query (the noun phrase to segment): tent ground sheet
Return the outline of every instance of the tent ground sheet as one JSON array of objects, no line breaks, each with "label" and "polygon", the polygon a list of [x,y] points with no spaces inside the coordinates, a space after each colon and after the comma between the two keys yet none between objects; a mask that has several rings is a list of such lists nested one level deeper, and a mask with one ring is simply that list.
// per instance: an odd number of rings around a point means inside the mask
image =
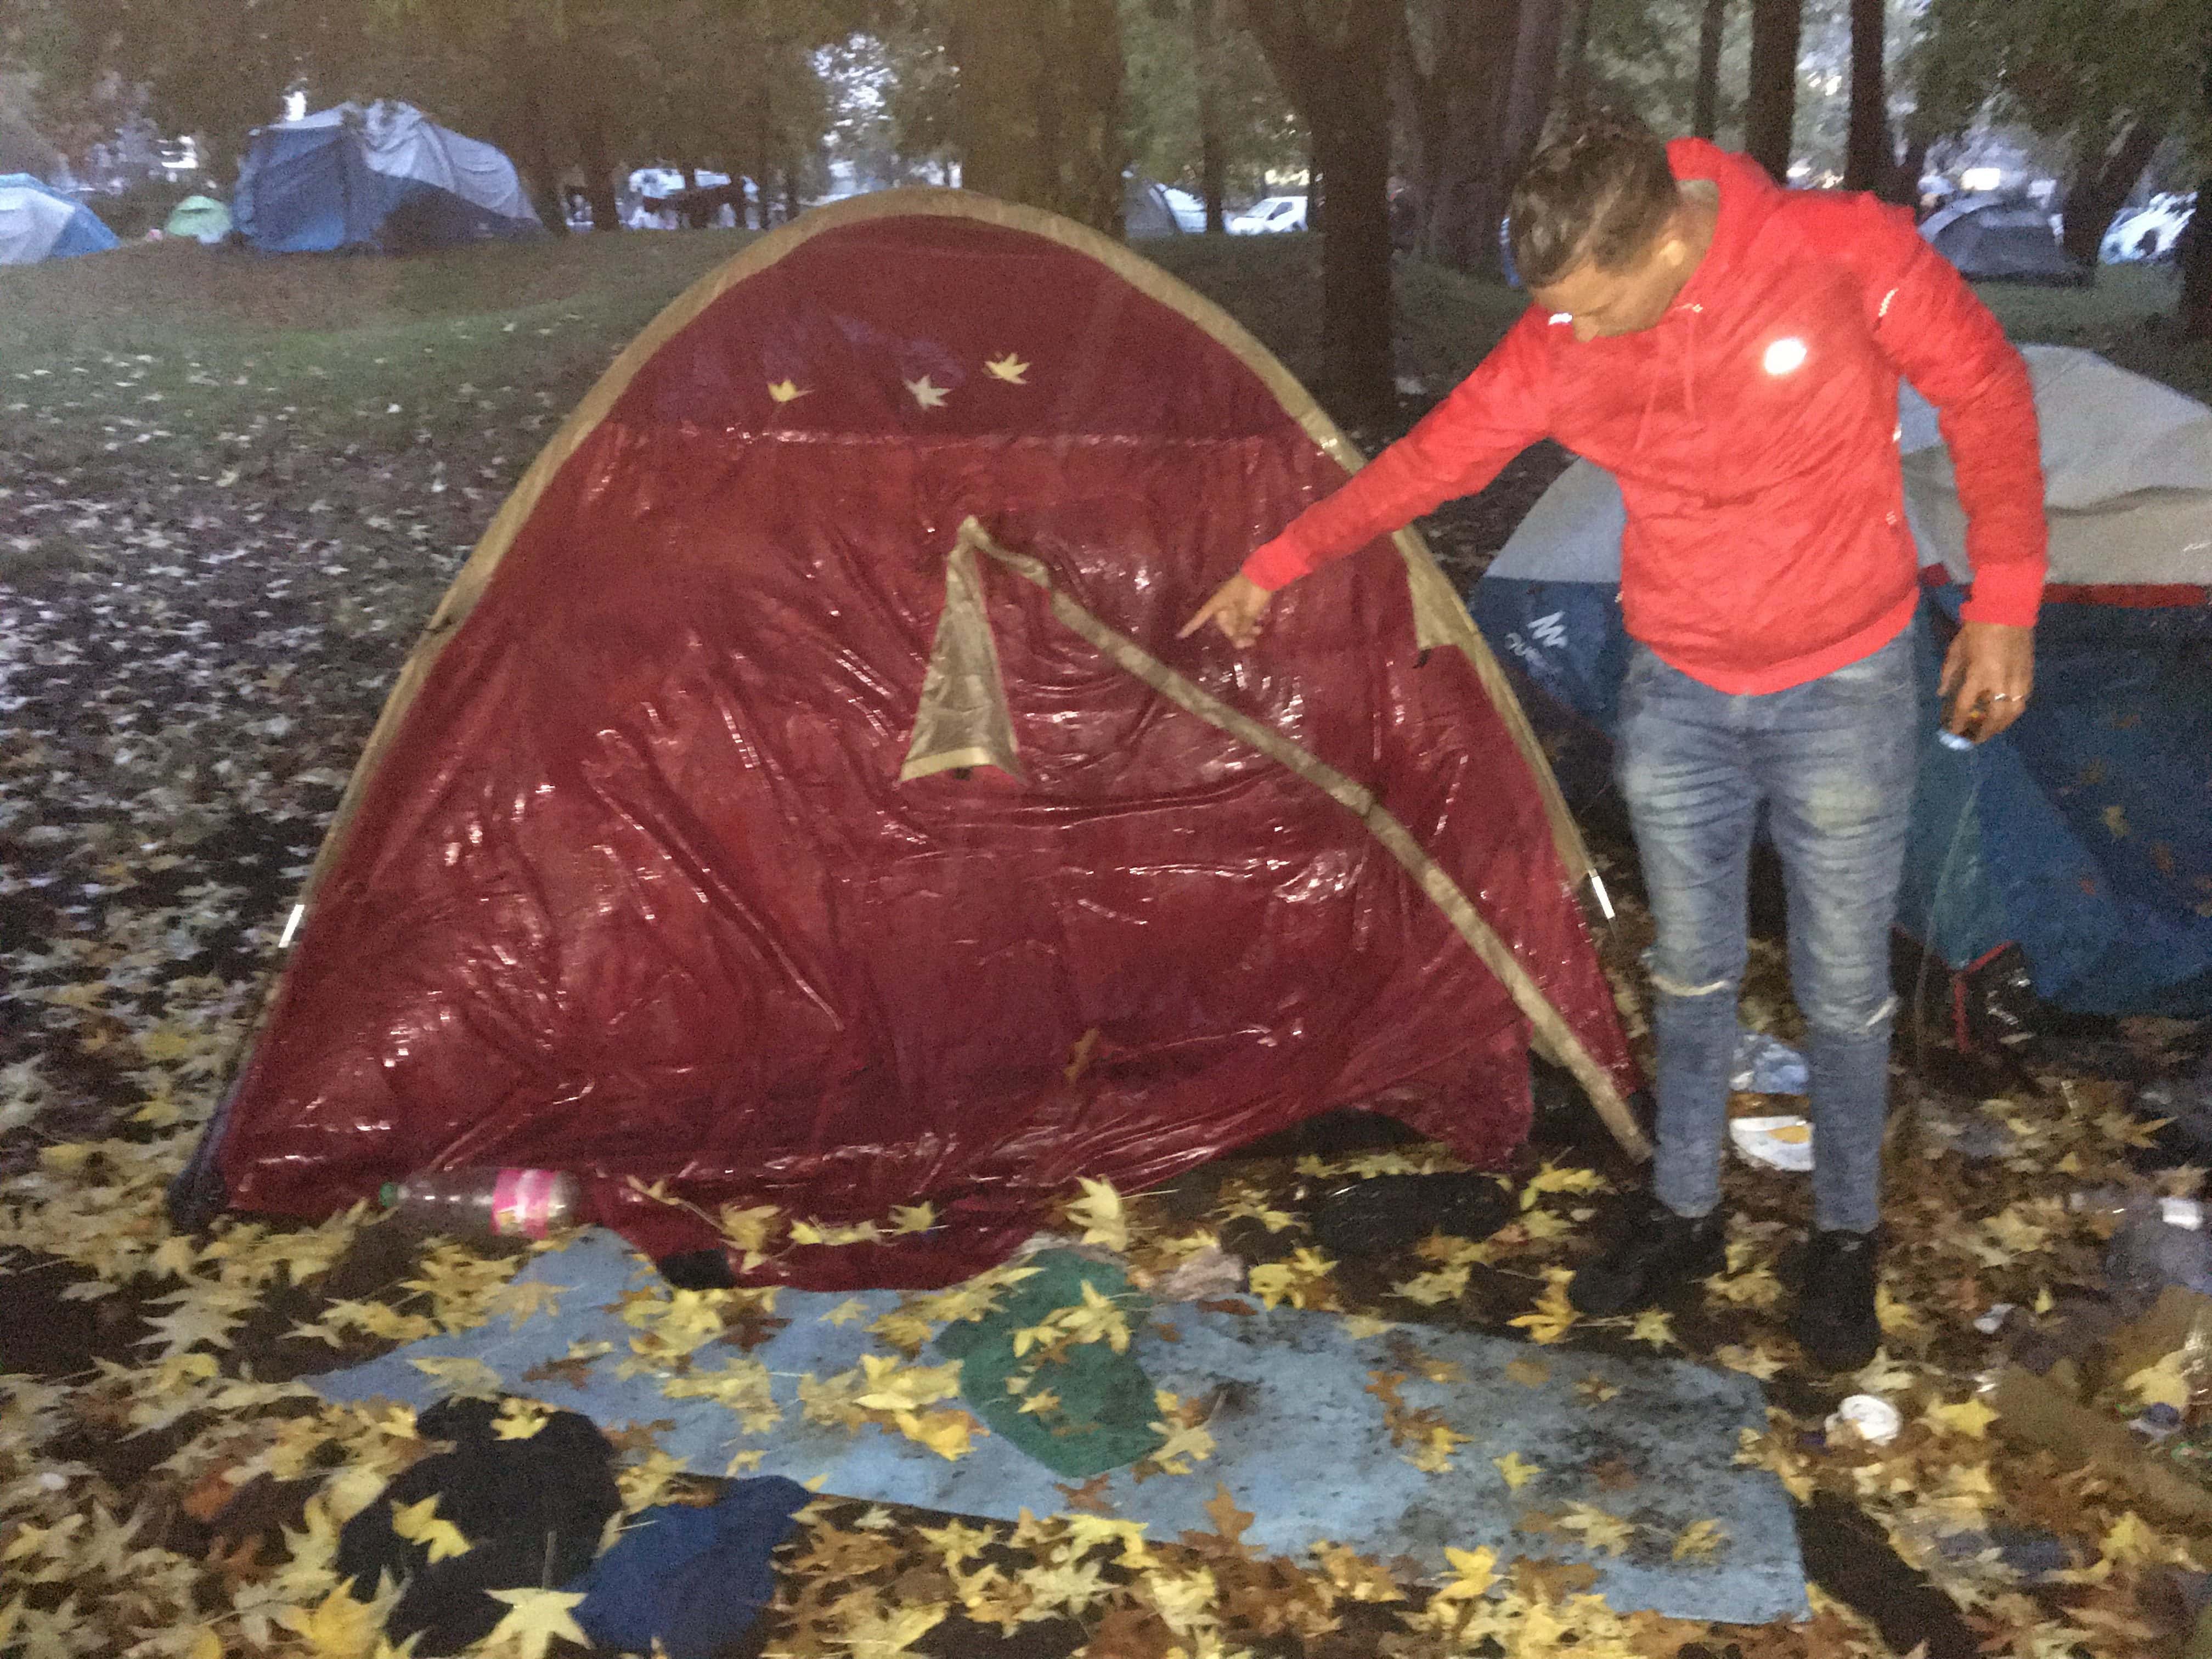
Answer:
[{"label": "tent ground sheet", "polygon": [[[1739,1429],[1765,1427],[1763,1397],[1751,1378],[1684,1363],[1540,1347],[1474,1333],[1363,1321],[1254,1303],[1251,1313],[1164,1303],[1139,1322],[1132,1349],[1158,1387],[1211,1403],[1212,1454],[1183,1474],[1137,1480],[1121,1468],[1091,1492],[1158,1540],[1212,1527],[1201,1508],[1220,1483],[1254,1518],[1246,1543],[1297,1559],[1322,1540],[1441,1571],[1446,1546],[1589,1563],[1613,1607],[1741,1624],[1803,1618],[1808,1608],[1792,1510],[1772,1475],[1735,1464]],[[896,1431],[867,1425],[853,1431],[806,1422],[797,1401],[800,1380],[851,1370],[866,1353],[896,1358],[866,1327],[902,1304],[901,1292],[776,1293],[775,1328],[745,1352],[766,1367],[781,1420],[750,1434],[728,1407],[708,1399],[667,1397],[659,1374],[637,1369],[622,1304],[659,1281],[653,1269],[612,1235],[590,1229],[526,1264],[517,1280],[546,1285],[532,1317],[407,1345],[366,1364],[311,1380],[326,1399],[430,1403],[441,1384],[415,1361],[465,1355],[489,1365],[508,1390],[584,1413],[605,1427],[654,1424],[658,1447],[692,1472],[720,1476],[746,1451],[762,1454],[752,1468],[814,1484],[825,1493],[1005,1520],[1065,1510],[1070,1488],[1002,1437],[979,1432],[968,1454],[952,1461]],[[1417,1469],[1391,1437],[1376,1375],[1394,1375],[1401,1410],[1428,1410],[1466,1438],[1438,1473]],[[1585,1515],[1581,1504],[1627,1522],[1620,1552],[1589,1549],[1577,1530],[1516,1531],[1531,1515]],[[1711,1553],[1674,1560],[1674,1541],[1698,1521],[1717,1522],[1726,1540]],[[525,1374],[598,1342],[611,1346],[592,1362]]]}]

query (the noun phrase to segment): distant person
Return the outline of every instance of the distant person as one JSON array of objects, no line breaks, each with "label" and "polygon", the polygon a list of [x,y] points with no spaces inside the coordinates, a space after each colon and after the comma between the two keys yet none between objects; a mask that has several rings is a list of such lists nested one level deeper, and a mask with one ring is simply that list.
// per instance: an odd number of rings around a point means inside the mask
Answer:
[{"label": "distant person", "polygon": [[[1888,948],[1920,744],[1914,656],[1918,562],[1905,519],[1895,434],[1901,374],[1939,409],[1966,517],[1973,589],[1941,674],[1950,729],[1984,740],[2017,720],[2032,690],[2033,634],[2047,557],[2036,418],[2024,362],[1956,270],[1918,235],[1909,213],[1864,194],[1781,191],[1755,162],[1696,139],[1662,143],[1632,121],[1589,117],[1539,149],[1511,195],[1511,253],[1534,303],[1474,372],[1411,432],[1256,550],[1182,629],[1213,623],[1239,647],[1255,644],[1276,590],[1488,481],[1520,450],[1548,435],[1614,473],[1626,504],[1620,594],[1632,648],[1620,694],[1616,757],[1657,933],[1650,963],[1656,1060],[1656,1157],[1649,1193],[1626,1194],[1569,1295],[1586,1315],[1620,1315],[1723,1264],[1719,1169],[1747,947],[1747,871],[1754,825],[1764,805],[1788,882],[1790,972],[1810,1067],[1814,1231],[1791,1328],[1817,1364],[1855,1370],[1875,1352],[1876,1230],[1892,1018]],[[1331,602],[1325,577],[1305,603]]]}]

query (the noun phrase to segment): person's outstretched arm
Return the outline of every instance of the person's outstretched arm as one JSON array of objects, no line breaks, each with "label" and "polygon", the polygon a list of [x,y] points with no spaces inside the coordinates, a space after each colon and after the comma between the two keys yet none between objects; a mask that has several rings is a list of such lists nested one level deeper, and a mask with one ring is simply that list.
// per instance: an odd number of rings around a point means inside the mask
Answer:
[{"label": "person's outstretched arm", "polygon": [[1474,371],[1402,439],[1386,448],[1333,493],[1310,506],[1278,535],[1252,553],[1239,571],[1213,593],[1178,633],[1184,638],[1212,622],[1240,649],[1255,643],[1262,618],[1276,589],[1403,526],[1447,499],[1480,489],[1515,455],[1546,434],[1548,421],[1547,320],[1532,308]]},{"label": "person's outstretched arm", "polygon": [[2033,688],[2033,631],[2048,565],[2045,493],[2032,383],[2021,355],[1955,268],[1922,238],[1905,211],[1869,202],[1852,255],[1867,274],[1877,339],[1887,355],[1937,410],[1966,521],[1966,549],[1974,574],[1960,632],[1945,659],[1941,684],[1952,728],[1985,740],[2018,719]]}]

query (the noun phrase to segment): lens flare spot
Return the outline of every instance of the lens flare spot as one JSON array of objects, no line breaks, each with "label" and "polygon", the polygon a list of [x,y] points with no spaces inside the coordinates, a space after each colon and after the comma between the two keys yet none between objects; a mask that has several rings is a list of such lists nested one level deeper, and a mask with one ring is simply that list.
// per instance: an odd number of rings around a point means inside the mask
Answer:
[{"label": "lens flare spot", "polygon": [[1786,337],[1774,340],[1766,347],[1763,358],[1763,366],[1767,374],[1778,376],[1788,374],[1798,369],[1807,361],[1808,350],[1803,339],[1795,337]]}]

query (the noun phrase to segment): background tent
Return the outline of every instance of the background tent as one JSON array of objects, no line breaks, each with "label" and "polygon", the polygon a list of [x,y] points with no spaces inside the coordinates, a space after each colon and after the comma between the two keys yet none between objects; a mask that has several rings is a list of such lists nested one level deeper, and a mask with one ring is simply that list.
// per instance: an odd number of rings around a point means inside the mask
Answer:
[{"label": "background tent", "polygon": [[1124,174],[1124,233],[1129,237],[1146,237],[1181,234],[1183,228],[1164,185],[1132,173]]},{"label": "background tent", "polygon": [[2071,260],[2060,243],[2046,212],[2032,203],[1985,195],[1964,197],[1931,214],[1920,226],[1921,234],[1970,280],[2075,284],[2088,282],[2091,275]]},{"label": "background tent", "polygon": [[0,174],[0,264],[19,264],[107,250],[118,246],[118,238],[84,205],[25,173]]},{"label": "background tent", "polygon": [[196,194],[184,198],[172,212],[163,228],[166,236],[188,237],[210,246],[216,245],[228,237],[233,226],[229,211],[222,203],[207,196]]},{"label": "background tent", "polygon": [[[1964,971],[2015,942],[2025,954],[2038,996],[2080,1013],[2212,1013],[2212,410],[2073,348],[2027,346],[2042,432],[2052,563],[2038,638],[2037,693],[2027,715],[2004,735],[1963,755],[1935,742],[1936,653],[1922,664],[1926,728],[1899,925],[1954,969]],[[1541,498],[1473,592],[1473,611],[1486,633],[1537,686],[1530,713],[1563,759],[1559,775],[1579,805],[1607,787],[1598,734],[1610,728],[1626,647],[1617,599],[1622,506],[1610,474],[1578,461]],[[1907,507],[1928,585],[1923,611],[1937,646],[1954,632],[1967,577],[1963,518],[1932,410],[1907,389],[1899,420]]]},{"label": "background tent", "polygon": [[353,247],[415,252],[481,240],[532,235],[543,230],[510,160],[495,146],[449,131],[405,103],[381,100],[365,107],[349,103],[253,131],[230,209],[239,231],[258,250],[274,252],[325,252]]},{"label": "background tent", "polygon": [[1145,1183],[1320,1111],[1364,1102],[1487,1161],[1526,1132],[1531,1043],[1569,1070],[1639,1151],[1620,1103],[1636,1079],[1573,887],[1589,866],[1525,725],[1450,586],[1411,535],[1340,563],[1279,602],[1257,653],[1175,630],[1255,541],[1340,480],[1358,457],[1276,363],[1223,313],[1115,242],[1048,215],[950,191],[895,191],[821,208],[759,241],[676,301],[618,360],[534,465],[433,617],[360,762],[303,900],[305,916],[258,1042],[177,1201],[318,1215],[421,1168],[516,1163],[581,1171],[598,1212],[656,1256],[714,1242],[698,1215],[630,1190],[635,1176],[700,1206],[774,1202],[799,1215],[851,1221],[927,1198],[937,1224],[882,1250],[800,1249],[758,1269],[805,1282],[925,1282],[966,1275],[1011,1248],[1077,1173]]}]

